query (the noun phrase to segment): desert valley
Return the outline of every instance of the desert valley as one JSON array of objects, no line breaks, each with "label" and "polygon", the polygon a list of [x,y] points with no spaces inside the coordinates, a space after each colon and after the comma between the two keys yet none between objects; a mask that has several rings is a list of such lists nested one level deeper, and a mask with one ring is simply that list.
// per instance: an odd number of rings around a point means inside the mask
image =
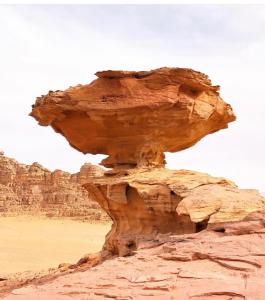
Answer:
[{"label": "desert valley", "polygon": [[2,151],[0,157],[0,235],[1,239],[0,254],[0,278],[12,277],[19,272],[33,271],[37,272],[50,268],[56,268],[61,262],[74,263],[84,254],[83,249],[88,249],[91,253],[100,251],[106,234],[109,230],[111,225],[109,217],[92,198],[82,185],[89,177],[95,177],[103,175],[103,169],[99,167],[88,164],[83,165],[78,174],[71,174],[58,170],[51,172],[37,163],[30,165],[19,164],[16,160],[6,157]]}]

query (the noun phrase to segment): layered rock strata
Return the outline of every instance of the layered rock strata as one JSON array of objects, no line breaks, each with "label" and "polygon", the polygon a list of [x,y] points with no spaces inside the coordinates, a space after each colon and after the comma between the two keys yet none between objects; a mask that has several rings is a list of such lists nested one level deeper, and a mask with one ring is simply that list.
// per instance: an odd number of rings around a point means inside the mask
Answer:
[{"label": "layered rock strata", "polygon": [[228,123],[235,120],[231,107],[221,99],[218,92],[219,86],[213,86],[206,75],[189,69],[175,68],[162,68],[146,72],[106,71],[96,73],[98,79],[87,85],[79,85],[63,91],[50,91],[47,95],[39,97],[33,107],[31,114],[41,125],[46,126],[50,125],[57,132],[63,135],[73,147],[84,153],[101,154],[110,155],[102,163],[105,167],[125,168],[137,166],[157,166],[164,165],[164,152],[174,152],[182,150],[193,145],[206,135],[227,127]]},{"label": "layered rock strata", "polygon": [[234,183],[223,178],[210,176],[207,174],[184,170],[175,171],[162,168],[155,168],[151,170],[130,170],[126,176],[105,176],[97,178],[84,186],[100,204],[103,209],[109,214],[113,221],[112,229],[107,237],[103,254],[116,254],[120,256],[124,256],[132,254],[141,242],[155,239],[158,234],[171,233],[178,234],[198,232],[206,228],[218,227],[222,228],[222,223],[240,221],[254,212],[265,210],[265,199],[255,190],[238,189]]},{"label": "layered rock strata", "polygon": [[228,123],[235,120],[231,107],[220,98],[218,91],[219,87],[213,86],[206,75],[189,69],[173,68],[163,68],[146,72],[107,71],[95,73],[99,77],[89,85],[81,85],[62,91],[50,92],[45,96],[39,97],[33,107],[31,114],[42,126],[50,125],[55,131],[63,135],[73,147],[84,153],[98,153],[110,155],[101,163],[105,166],[114,168],[95,180],[88,180],[84,186],[93,196],[113,220],[113,226],[106,239],[103,256],[114,255],[126,256],[132,254],[143,241],[154,240],[160,234],[172,233],[176,234],[193,233],[214,226],[222,228],[222,223],[240,221],[255,211],[263,211],[265,207],[264,198],[259,195],[257,191],[238,189],[235,184],[225,179],[212,177],[206,174],[183,170],[173,171],[164,169],[164,151],[176,152],[193,145],[206,135],[227,127]]},{"label": "layered rock strata", "polygon": [[81,185],[87,181],[103,175],[103,170],[99,167],[94,166],[88,163],[83,165],[78,173],[72,174],[59,170],[51,172],[36,162],[31,165],[19,164],[16,160],[6,157],[3,152],[0,156],[0,215],[25,214],[43,214],[49,216],[70,216],[75,217],[80,216],[85,217],[100,218],[107,217],[100,208],[98,204],[88,192]]}]

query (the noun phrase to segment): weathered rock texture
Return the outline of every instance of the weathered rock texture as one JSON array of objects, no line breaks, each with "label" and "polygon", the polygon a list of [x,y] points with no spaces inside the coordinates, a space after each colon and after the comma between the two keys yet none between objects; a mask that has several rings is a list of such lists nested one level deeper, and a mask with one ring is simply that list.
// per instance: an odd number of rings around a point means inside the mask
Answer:
[{"label": "weathered rock texture", "polygon": [[130,170],[127,175],[110,177],[106,176],[100,177],[84,185],[89,192],[100,204],[103,209],[108,212],[113,221],[112,229],[107,237],[103,254],[116,254],[123,256],[132,254],[142,241],[155,239],[159,233],[171,233],[178,234],[199,232],[207,227],[222,227],[222,223],[243,220],[253,212],[265,210],[265,199],[255,190],[238,189],[234,183],[223,178],[213,177],[202,173],[183,170],[175,171],[162,168],[155,168],[151,170]]},{"label": "weathered rock texture", "polygon": [[227,127],[228,123],[235,120],[231,107],[220,98],[218,91],[219,86],[212,86],[210,81],[206,75],[189,69],[175,68],[163,68],[145,72],[106,71],[95,73],[99,78],[88,85],[81,85],[62,91],[50,92],[45,96],[39,97],[33,107],[31,115],[43,126],[52,126],[55,131],[63,135],[73,147],[84,153],[103,154],[110,156],[101,163],[107,167],[125,168],[135,166],[164,165],[164,152],[174,152],[182,150],[193,145],[206,135]]},{"label": "weathered rock texture", "polygon": [[122,256],[130,255],[142,241],[155,239],[159,234],[172,233],[176,234],[193,233],[210,226],[221,226],[222,223],[242,220],[255,211],[264,210],[265,206],[264,198],[256,191],[238,189],[234,183],[222,178],[215,178],[208,175],[189,171],[172,171],[164,169],[164,151],[176,152],[190,147],[206,135],[227,127],[228,123],[235,120],[231,107],[220,98],[218,91],[219,87],[213,86],[206,75],[189,69],[173,68],[163,68],[147,72],[104,71],[95,74],[99,77],[89,85],[80,85],[63,91],[49,92],[47,96],[38,97],[31,114],[42,126],[51,126],[66,138],[73,147],[85,153],[100,153],[110,155],[102,162],[105,166],[114,168],[103,176],[92,180],[88,180],[84,186],[113,220],[113,226],[106,239],[103,256],[116,254]]},{"label": "weathered rock texture", "polygon": [[0,154],[0,215],[17,214],[44,214],[48,216],[83,216],[97,218],[106,217],[106,216],[92,197],[81,185],[91,178],[95,178],[103,174],[103,169],[89,164],[84,164],[78,173],[72,174],[59,170],[52,172],[37,163],[30,165],[20,164],[15,160],[7,157]]},{"label": "weathered rock texture", "polygon": [[[28,286],[15,289],[3,299],[8,300],[48,300],[52,299],[61,300],[79,299],[96,300],[112,299],[155,300],[264,300],[265,287],[264,283],[265,273],[265,232],[264,227],[265,223],[264,214],[258,213],[251,215],[242,222],[223,223],[223,227],[187,235],[163,235],[157,236],[156,240],[148,243],[142,243],[133,256],[111,259],[84,271],[66,275],[55,279],[51,275],[38,281],[34,280]],[[8,282],[0,282],[0,286],[8,286]],[[74,270],[69,268],[68,272]]]}]

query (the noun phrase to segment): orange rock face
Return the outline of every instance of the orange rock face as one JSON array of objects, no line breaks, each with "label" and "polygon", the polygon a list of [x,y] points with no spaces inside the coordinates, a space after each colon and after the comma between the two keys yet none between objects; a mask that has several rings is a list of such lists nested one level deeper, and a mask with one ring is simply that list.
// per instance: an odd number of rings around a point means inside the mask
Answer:
[{"label": "orange rock face", "polygon": [[176,69],[164,68],[147,72],[106,71],[97,73],[98,79],[88,85],[71,88],[63,92],[52,92],[37,99],[31,114],[42,125],[50,125],[58,132],[64,135],[71,145],[85,153],[101,153],[110,155],[102,164],[115,168],[96,178],[87,178],[84,186],[113,220],[113,225],[98,260],[105,259],[111,255],[126,256],[108,260],[83,272],[66,275],[38,286],[34,285],[15,290],[6,299],[67,299],[71,297],[75,299],[164,299],[193,300],[264,299],[265,254],[265,200],[256,190],[239,190],[234,183],[226,179],[197,172],[182,170],[176,171],[163,169],[165,151],[178,151],[190,147],[204,136],[226,127],[228,123],[235,119],[230,106],[220,98],[216,87],[212,86],[207,76],[189,69]]},{"label": "orange rock face", "polygon": [[145,72],[107,71],[95,73],[99,78],[87,85],[81,85],[62,91],[50,92],[45,96],[38,97],[30,115],[38,121],[40,125],[53,127],[55,131],[63,135],[73,147],[84,153],[101,154],[108,154],[110,156],[101,163],[107,167],[122,168],[164,165],[164,152],[176,152],[192,146],[206,135],[227,127],[228,123],[235,120],[231,107],[220,98],[218,91],[219,86],[212,86],[210,81],[206,75],[189,69],[175,68],[163,68]]},{"label": "orange rock face", "polygon": [[175,171],[162,168],[155,168],[151,170],[131,170],[124,176],[105,176],[96,178],[84,185],[89,192],[100,204],[103,209],[108,212],[113,221],[112,229],[108,235],[102,253],[107,256],[111,254],[122,256],[131,255],[143,241],[150,241],[156,239],[159,234],[169,233],[173,234],[194,233],[206,229],[220,226],[224,223],[242,221],[254,212],[265,211],[265,199],[255,190],[238,189],[234,183],[221,177],[213,177],[203,173],[184,170]]},{"label": "orange rock face", "polygon": [[30,165],[20,164],[15,160],[7,157],[2,154],[0,157],[0,215],[27,214],[41,214],[49,216],[77,216],[106,217],[92,197],[81,185],[91,179],[103,175],[103,171],[101,168],[87,164],[83,165],[78,173],[72,174],[59,170],[52,172],[37,163]]},{"label": "orange rock face", "polygon": [[161,234],[172,233],[177,234],[194,233],[214,225],[226,222],[241,221],[251,213],[265,209],[265,200],[255,191],[238,189],[234,183],[222,178],[215,178],[205,174],[183,170],[172,171],[164,169],[164,151],[176,152],[190,147],[206,135],[227,127],[228,123],[235,120],[231,107],[220,98],[218,91],[219,87],[213,86],[206,75],[189,69],[173,68],[163,68],[146,72],[107,71],[95,73],[99,77],[89,85],[81,85],[62,91],[51,92],[47,95],[38,98],[30,114],[42,125],[51,126],[65,137],[73,147],[85,153],[100,153],[110,155],[102,164],[114,169],[106,172],[104,176],[89,180],[83,185],[113,220],[112,230],[107,236],[102,256],[117,255],[124,256],[132,254],[142,241],[151,240]]},{"label": "orange rock face", "polygon": [[113,220],[112,230],[107,237],[104,249],[104,255],[129,255],[136,249],[141,241],[155,238],[159,233],[192,233],[202,230],[210,224],[218,224],[224,222],[241,221],[251,213],[264,209],[265,205],[264,199],[256,191],[240,190],[231,182],[222,178],[215,178],[208,175],[189,171],[172,171],[164,169],[164,151],[176,152],[193,145],[205,135],[227,127],[228,123],[235,120],[231,107],[220,98],[217,87],[213,86],[206,75],[189,69],[173,68],[163,68],[147,72],[106,71],[96,73],[98,79],[87,85],[70,88],[65,91],[49,92],[47,96],[38,97],[31,114],[42,126],[50,125],[58,132],[64,135],[72,146],[85,153],[102,153],[110,156],[102,162],[105,166],[114,168],[103,176],[92,180],[88,179],[84,186]]}]

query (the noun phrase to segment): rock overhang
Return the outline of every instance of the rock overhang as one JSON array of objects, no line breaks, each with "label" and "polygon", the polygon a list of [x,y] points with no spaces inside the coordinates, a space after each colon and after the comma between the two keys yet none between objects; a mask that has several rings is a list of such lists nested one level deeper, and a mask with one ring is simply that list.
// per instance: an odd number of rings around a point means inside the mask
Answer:
[{"label": "rock overhang", "polygon": [[264,226],[258,220],[260,216],[259,212],[264,212],[265,200],[257,191],[240,189],[232,182],[223,178],[210,176],[202,173],[184,170],[175,171],[165,169],[164,152],[177,152],[192,146],[205,136],[227,127],[229,123],[235,120],[235,116],[230,105],[223,101],[219,94],[219,86],[213,86],[207,76],[200,72],[182,68],[162,68],[154,70],[137,72],[131,71],[104,71],[96,73],[98,78],[89,84],[72,87],[64,91],[49,92],[46,96],[38,97],[31,114],[43,126],[50,126],[65,137],[73,147],[84,153],[101,154],[110,155],[101,163],[105,166],[114,168],[98,178],[86,179],[83,185],[113,220],[112,228],[107,236],[101,255],[103,259],[115,255],[124,256],[131,255],[144,242],[154,240],[161,234],[178,234],[199,232],[211,228],[217,232],[226,233],[225,224],[233,227],[255,214],[255,224],[250,226]]},{"label": "rock overhang", "polygon": [[84,153],[101,154],[110,155],[102,163],[105,167],[128,168],[147,165],[158,166],[164,165],[164,152],[174,152],[183,150],[193,145],[206,135],[227,127],[229,122],[236,120],[230,105],[224,102],[219,95],[219,86],[213,86],[207,76],[202,73],[190,69],[178,68],[161,68],[149,71],[104,71],[95,73],[99,77],[87,85],[79,85],[63,91],[50,91],[47,95],[38,97],[32,109],[31,115],[43,126],[51,126],[57,132],[63,135],[73,147]]}]

